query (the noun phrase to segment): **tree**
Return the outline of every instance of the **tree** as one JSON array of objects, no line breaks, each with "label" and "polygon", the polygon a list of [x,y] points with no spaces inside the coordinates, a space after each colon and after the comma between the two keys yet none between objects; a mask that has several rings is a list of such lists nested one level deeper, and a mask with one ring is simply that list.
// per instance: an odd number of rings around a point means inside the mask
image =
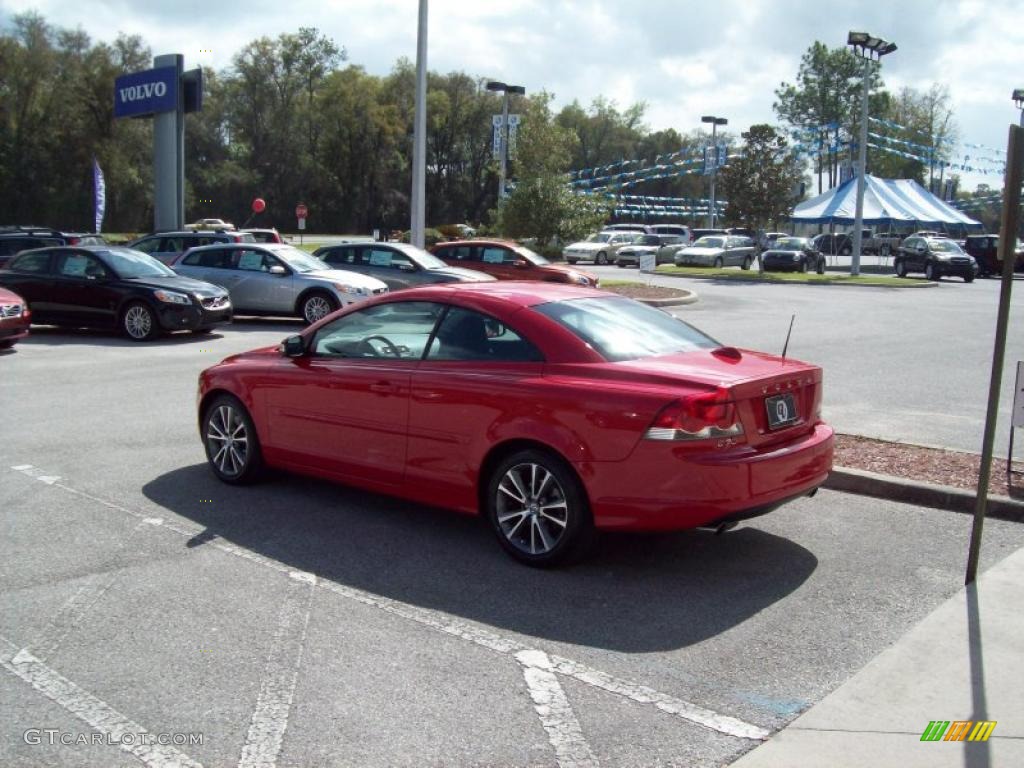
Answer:
[{"label": "tree", "polygon": [[[923,92],[913,88],[903,88],[898,95],[881,94],[878,102],[872,105],[872,114],[880,116],[897,125],[903,129],[872,123],[869,129],[879,136],[889,137],[888,142],[884,139],[868,139],[874,143],[897,151],[887,151],[869,148],[869,172],[887,178],[910,178],[930,187],[931,180],[945,176],[944,164],[950,161],[958,141],[958,131],[953,115],[948,87],[934,83],[928,90]],[[916,158],[903,156],[913,154]]]},{"label": "tree", "polygon": [[788,149],[786,139],[768,124],[757,124],[741,135],[745,142],[739,157],[733,159],[718,175],[728,202],[725,217],[728,222],[761,229],[770,224],[775,225],[790,215],[796,200],[794,192],[802,176],[799,164]]},{"label": "tree", "polygon": [[[829,187],[837,185],[840,160],[840,148],[845,142],[853,146],[858,129],[864,66],[863,60],[844,47],[831,49],[816,40],[802,58],[795,85],[783,82],[775,92],[776,100],[774,108],[779,117],[789,125],[797,140],[815,145],[819,195],[823,190],[823,177],[827,171]],[[870,62],[869,89],[882,87],[878,63]]]},{"label": "tree", "polygon": [[496,228],[507,236],[519,238],[535,237],[542,249],[553,241],[571,241],[599,228],[608,218],[611,206],[602,199],[575,193],[568,185],[566,175],[577,137],[553,119],[550,108],[551,95],[544,91],[531,97],[524,116],[513,166],[517,180],[515,188],[507,198],[499,203],[496,219]]}]

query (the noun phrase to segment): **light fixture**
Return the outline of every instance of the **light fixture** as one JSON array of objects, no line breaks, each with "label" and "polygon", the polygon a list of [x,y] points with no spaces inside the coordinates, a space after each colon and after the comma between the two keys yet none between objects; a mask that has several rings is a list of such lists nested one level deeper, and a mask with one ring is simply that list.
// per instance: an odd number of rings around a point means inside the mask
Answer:
[{"label": "light fixture", "polygon": [[851,31],[848,35],[848,45],[855,46],[864,46],[869,37],[868,33],[862,32],[855,32]]},{"label": "light fixture", "polygon": [[1024,88],[1020,88],[1013,90],[1012,97],[1018,109],[1024,109]]}]

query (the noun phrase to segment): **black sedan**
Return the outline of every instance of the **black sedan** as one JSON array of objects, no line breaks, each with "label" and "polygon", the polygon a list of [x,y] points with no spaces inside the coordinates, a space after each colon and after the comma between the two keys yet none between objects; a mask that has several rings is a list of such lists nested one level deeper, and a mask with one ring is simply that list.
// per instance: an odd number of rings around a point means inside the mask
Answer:
[{"label": "black sedan", "polygon": [[791,237],[778,237],[771,248],[763,252],[761,256],[762,270],[767,271],[788,271],[807,272],[813,270],[822,275],[825,270],[825,256],[816,249],[809,238]]},{"label": "black sedan", "polygon": [[385,243],[372,241],[324,246],[317,249],[313,255],[335,268],[361,273],[383,281],[393,291],[420,285],[437,283],[494,281],[494,277],[476,270],[450,266],[433,254],[409,244],[399,243]]},{"label": "black sedan", "polygon": [[232,319],[232,307],[226,290],[212,284],[180,276],[147,254],[127,248],[106,246],[64,246],[24,251],[14,258],[7,269],[0,271],[0,285],[21,294],[31,310],[33,323],[80,327],[119,328],[132,340],[147,341],[165,331],[184,330],[203,332]]}]

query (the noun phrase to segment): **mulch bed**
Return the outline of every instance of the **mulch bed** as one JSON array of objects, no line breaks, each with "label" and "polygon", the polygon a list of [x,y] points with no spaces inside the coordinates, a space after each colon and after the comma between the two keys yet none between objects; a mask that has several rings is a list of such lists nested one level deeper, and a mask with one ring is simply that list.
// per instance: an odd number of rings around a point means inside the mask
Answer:
[{"label": "mulch bed", "polygon": [[[844,434],[836,434],[834,462],[835,466],[869,471],[902,478],[972,490],[976,490],[980,466],[980,455],[918,446]],[[989,494],[1024,499],[1024,475],[1018,474],[1012,477],[1012,487],[1007,486],[1006,462],[1005,458],[993,458]],[[1014,461],[1013,468],[1019,472],[1024,471],[1024,461]]]},{"label": "mulch bed", "polygon": [[607,286],[601,285],[602,289],[635,299],[652,299],[675,298],[687,295],[691,292],[674,288],[638,283],[633,283],[626,285],[615,285]]}]

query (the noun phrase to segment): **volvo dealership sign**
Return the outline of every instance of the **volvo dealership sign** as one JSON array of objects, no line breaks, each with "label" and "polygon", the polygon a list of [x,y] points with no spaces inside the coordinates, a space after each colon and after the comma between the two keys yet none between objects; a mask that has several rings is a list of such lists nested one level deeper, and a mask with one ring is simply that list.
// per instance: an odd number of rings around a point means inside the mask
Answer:
[{"label": "volvo dealership sign", "polygon": [[178,83],[179,67],[165,66],[118,77],[115,82],[115,94],[114,113],[115,117],[126,117],[141,116],[177,110],[179,90]]}]

